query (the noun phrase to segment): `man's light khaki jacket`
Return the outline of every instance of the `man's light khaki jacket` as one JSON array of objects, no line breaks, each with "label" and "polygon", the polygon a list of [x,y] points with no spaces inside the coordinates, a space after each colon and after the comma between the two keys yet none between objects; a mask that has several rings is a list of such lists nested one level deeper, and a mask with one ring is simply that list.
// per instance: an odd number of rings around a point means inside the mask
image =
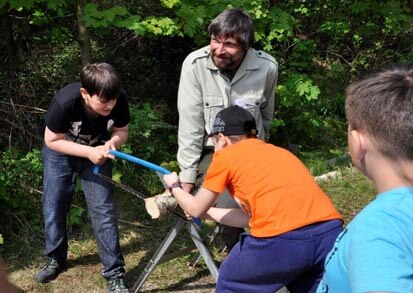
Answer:
[{"label": "man's light khaki jacket", "polygon": [[179,147],[177,158],[181,169],[180,176],[181,182],[194,183],[198,172],[198,166],[203,148],[207,146],[213,147],[212,141],[207,136],[210,132],[216,114],[221,110],[232,105],[239,105],[252,113],[256,120],[259,138],[268,140],[270,124],[274,114],[275,92],[278,75],[278,64],[274,58],[265,52],[249,49],[237,72],[231,80],[220,72],[211,60],[209,45],[189,54],[183,62],[178,93],[178,107],[179,117],[178,140]]}]

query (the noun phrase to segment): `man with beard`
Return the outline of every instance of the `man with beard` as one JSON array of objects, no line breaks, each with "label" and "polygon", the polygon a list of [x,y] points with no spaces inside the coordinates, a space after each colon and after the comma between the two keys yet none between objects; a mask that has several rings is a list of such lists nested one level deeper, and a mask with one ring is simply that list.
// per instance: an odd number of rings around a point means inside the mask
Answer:
[{"label": "man with beard", "polygon": [[[207,135],[211,131],[216,114],[221,110],[233,105],[237,105],[249,111],[254,117],[257,123],[258,137],[266,141],[269,137],[269,128],[273,116],[275,103],[275,91],[278,75],[278,64],[274,58],[264,52],[255,50],[251,48],[254,41],[253,22],[251,16],[243,10],[236,8],[231,8],[223,11],[212,21],[208,28],[208,34],[210,38],[210,44],[189,54],[183,62],[178,93],[178,106],[179,118],[178,141],[179,147],[177,157],[180,168],[180,181],[184,190],[188,192],[194,192],[195,187],[201,185],[205,173],[210,163],[214,149],[213,142]],[[240,228],[222,226],[222,237],[229,251],[238,242],[239,236],[244,230]],[[226,190],[225,195],[218,198],[217,207],[228,208],[239,207]]]}]

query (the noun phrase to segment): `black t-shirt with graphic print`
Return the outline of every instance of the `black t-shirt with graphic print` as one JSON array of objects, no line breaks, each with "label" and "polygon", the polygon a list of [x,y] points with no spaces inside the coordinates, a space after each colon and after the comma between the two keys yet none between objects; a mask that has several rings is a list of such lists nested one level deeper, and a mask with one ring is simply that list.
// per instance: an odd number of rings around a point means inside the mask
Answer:
[{"label": "black t-shirt with graphic print", "polygon": [[101,116],[93,117],[86,111],[80,91],[81,85],[79,82],[66,85],[56,94],[49,107],[45,117],[46,126],[52,131],[56,133],[65,133],[65,139],[81,144],[93,146],[103,144],[106,140],[110,139],[110,130],[112,126],[119,128],[126,126],[130,121],[130,116],[126,92],[122,90],[115,106],[108,116]]}]

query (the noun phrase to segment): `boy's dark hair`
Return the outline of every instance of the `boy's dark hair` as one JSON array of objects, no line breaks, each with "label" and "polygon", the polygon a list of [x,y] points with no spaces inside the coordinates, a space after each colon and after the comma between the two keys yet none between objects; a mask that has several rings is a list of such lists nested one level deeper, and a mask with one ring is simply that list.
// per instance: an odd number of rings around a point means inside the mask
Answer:
[{"label": "boy's dark hair", "polygon": [[86,65],[83,69],[80,76],[81,86],[86,89],[88,93],[92,96],[96,94],[100,98],[104,100],[113,100],[118,98],[120,94],[121,90],[121,82],[120,77],[116,70],[112,66],[107,63],[94,63]]},{"label": "boy's dark hair", "polygon": [[375,142],[376,146],[381,153],[386,156],[393,159],[413,159],[413,63],[405,63],[403,64],[392,64],[378,69],[368,74],[357,81],[349,85],[346,89],[346,105],[345,103],[346,114],[350,129],[365,131]]},{"label": "boy's dark hair", "polygon": [[241,9],[237,8],[231,8],[223,11],[212,21],[208,27],[208,33],[209,37],[213,36],[233,37],[237,37],[237,42],[246,50],[250,48],[254,42],[254,36],[253,21],[251,17],[248,13]]}]

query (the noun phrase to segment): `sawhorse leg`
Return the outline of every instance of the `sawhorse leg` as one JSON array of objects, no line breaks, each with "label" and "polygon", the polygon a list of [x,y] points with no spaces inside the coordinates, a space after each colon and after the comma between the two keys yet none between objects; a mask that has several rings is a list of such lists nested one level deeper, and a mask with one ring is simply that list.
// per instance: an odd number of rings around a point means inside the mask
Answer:
[{"label": "sawhorse leg", "polygon": [[135,283],[132,289],[132,292],[137,293],[147,279],[150,275],[157,264],[161,262],[162,258],[169,248],[173,241],[183,228],[185,227],[199,252],[203,258],[211,274],[214,278],[216,282],[218,278],[218,270],[208,250],[204,244],[198,232],[194,226],[192,222],[181,220],[183,219],[178,219],[176,225],[170,230],[168,234],[160,245],[152,258],[146,266],[139,278]]},{"label": "sawhorse leg", "polygon": [[[215,224],[215,226],[213,230],[210,234],[207,235],[206,240],[207,241],[206,245],[209,246],[212,244],[216,237],[220,232],[221,229],[219,225],[217,224]],[[190,263],[189,266],[191,267],[195,267],[200,259],[201,258],[201,254],[198,252],[193,258]]]}]

